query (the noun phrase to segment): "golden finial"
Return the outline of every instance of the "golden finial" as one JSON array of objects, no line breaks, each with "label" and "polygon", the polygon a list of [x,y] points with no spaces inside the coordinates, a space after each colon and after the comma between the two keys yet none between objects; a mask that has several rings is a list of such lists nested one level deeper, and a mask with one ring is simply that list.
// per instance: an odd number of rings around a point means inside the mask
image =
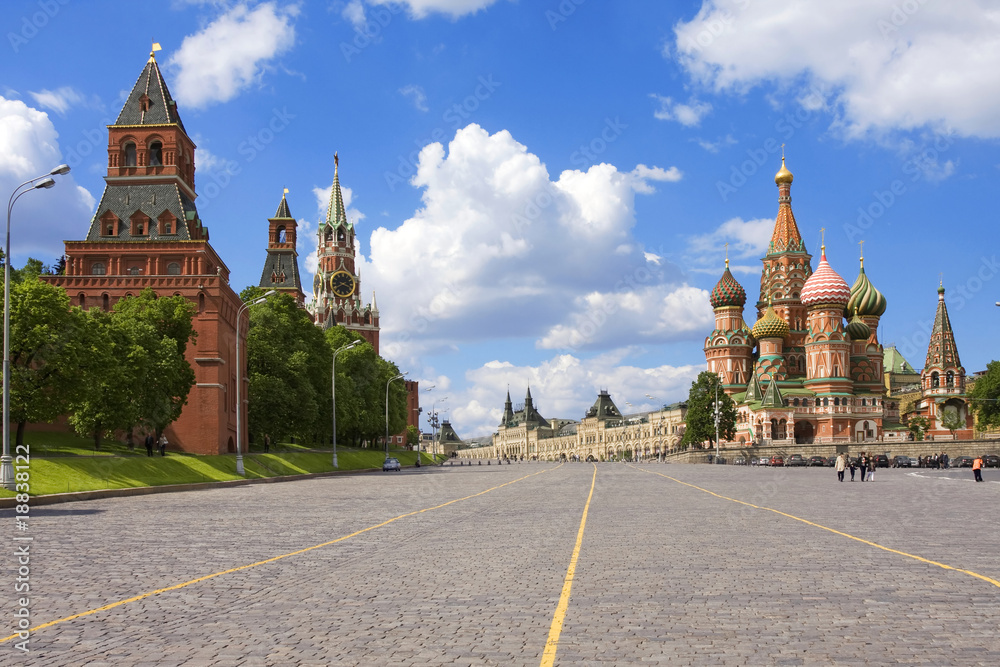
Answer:
[{"label": "golden finial", "polygon": [[728,241],[725,245],[726,258],[725,261],[726,268],[728,271],[729,266],[728,249],[729,242],[728,244]]},{"label": "golden finial", "polygon": [[288,188],[283,188],[283,197],[284,199],[284,195],[288,194],[289,190]]},{"label": "golden finial", "polygon": [[820,228],[821,234],[821,251],[825,251],[825,228]]},{"label": "golden finial", "polygon": [[862,239],[860,242],[859,240],[860,252],[860,259],[861,267],[863,268],[864,257],[863,254],[863,245],[864,241]]},{"label": "golden finial", "polygon": [[783,143],[781,144],[782,154],[782,160],[784,163],[785,155],[784,151],[785,147],[785,144]]},{"label": "golden finial", "polygon": [[155,52],[162,50],[161,45],[153,40],[151,40],[152,44],[149,58],[151,62],[155,61]]},{"label": "golden finial", "polygon": [[782,146],[782,166],[776,174],[775,179],[776,184],[782,184],[784,183],[791,184],[793,180],[793,176],[792,174],[785,165],[784,148],[784,143]]}]

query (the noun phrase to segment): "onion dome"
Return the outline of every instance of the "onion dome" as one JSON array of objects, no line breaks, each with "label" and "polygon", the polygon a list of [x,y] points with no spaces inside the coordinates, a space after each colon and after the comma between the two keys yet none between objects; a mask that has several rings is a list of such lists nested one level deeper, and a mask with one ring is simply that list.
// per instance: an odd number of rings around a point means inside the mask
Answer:
[{"label": "onion dome", "polygon": [[793,181],[793,174],[785,167],[785,158],[782,156],[782,166],[775,176],[775,183],[779,185],[783,183],[791,184]]},{"label": "onion dome", "polygon": [[825,254],[825,246],[822,246],[821,260],[816,270],[805,283],[801,292],[801,304],[808,306],[819,304],[838,304],[846,306],[851,296],[851,292],[845,280],[831,268]]},{"label": "onion dome", "polygon": [[729,269],[727,258],[725,270],[721,278],[710,294],[710,302],[713,308],[717,308],[729,306],[737,306],[742,308],[746,302],[746,294],[744,289],[732,275]]},{"label": "onion dome", "polygon": [[762,340],[766,338],[785,338],[789,335],[790,329],[788,323],[776,313],[771,305],[769,304],[763,316],[756,322],[751,331],[751,335],[758,340]]},{"label": "onion dome", "polygon": [[858,314],[855,314],[846,327],[846,332],[852,340],[867,340],[871,334],[871,328],[862,320]]},{"label": "onion dome", "polygon": [[875,316],[879,317],[884,314],[887,304],[885,297],[875,288],[865,274],[862,257],[860,273],[851,289],[851,294],[848,303],[848,312],[853,315],[868,316]]}]

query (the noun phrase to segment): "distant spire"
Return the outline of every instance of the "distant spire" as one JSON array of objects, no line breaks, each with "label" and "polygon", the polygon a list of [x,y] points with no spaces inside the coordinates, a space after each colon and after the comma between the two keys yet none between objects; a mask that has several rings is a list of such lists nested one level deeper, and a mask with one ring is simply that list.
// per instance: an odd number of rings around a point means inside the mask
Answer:
[{"label": "distant spire", "polygon": [[338,226],[342,225],[349,228],[350,224],[346,215],[341,188],[339,180],[339,155],[335,152],[334,160],[335,162],[335,172],[333,181],[326,219],[326,223],[333,226]]},{"label": "distant spire", "polygon": [[284,188],[282,197],[278,208],[274,217],[276,219],[289,219],[293,217],[291,213],[285,196],[288,192],[288,188]]}]

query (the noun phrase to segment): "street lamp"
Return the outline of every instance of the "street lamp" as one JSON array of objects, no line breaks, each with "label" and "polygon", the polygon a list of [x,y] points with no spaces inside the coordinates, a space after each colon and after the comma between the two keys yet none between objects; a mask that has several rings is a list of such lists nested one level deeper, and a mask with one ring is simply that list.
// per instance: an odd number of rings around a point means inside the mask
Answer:
[{"label": "street lamp", "polygon": [[241,315],[249,306],[259,304],[266,301],[266,297],[276,293],[276,290],[272,289],[252,301],[242,304],[237,313],[236,332],[236,414],[237,425],[236,450],[236,473],[245,477],[245,472],[241,448],[242,428],[241,374],[242,362],[240,354],[240,335]]},{"label": "street lamp", "polygon": [[348,350],[353,348],[361,342],[361,340],[355,340],[350,343],[338,348],[333,355],[331,375],[332,379],[331,381],[332,387],[331,391],[332,413],[332,444],[333,448],[332,457],[332,464],[334,468],[338,468],[336,430],[336,413],[335,390],[335,362],[338,354],[343,351]]},{"label": "street lamp", "polygon": [[438,418],[438,413],[436,410],[436,402],[441,401],[448,400],[448,396],[436,398],[432,405],[432,410],[428,418],[429,423],[432,428],[433,454],[435,458],[438,453],[438,439],[437,441],[439,423]]},{"label": "street lamp", "polygon": [[[416,467],[421,467],[421,462],[420,454],[421,446],[421,439],[418,427],[418,435],[416,447]],[[418,413],[416,419],[419,428],[419,417],[423,410],[419,405],[413,410]],[[431,385],[428,387],[424,388],[424,392],[428,392],[435,388],[436,385]]]},{"label": "street lamp", "polygon": [[404,372],[397,375],[391,378],[387,381],[386,388],[385,427],[385,450],[386,458],[388,458],[389,444],[389,418],[388,414],[389,410],[389,397],[388,393],[391,382],[402,378],[408,373]]},{"label": "street lamp", "polygon": [[0,477],[3,487],[10,490],[17,490],[12,459],[10,453],[10,364],[9,336],[10,302],[9,276],[11,260],[10,243],[11,214],[14,203],[21,195],[34,190],[52,188],[56,183],[52,176],[66,174],[71,170],[67,164],[61,164],[46,174],[27,180],[16,187],[9,198],[6,221],[6,240],[4,260],[4,297],[3,330],[2,411],[3,445],[0,457]]}]

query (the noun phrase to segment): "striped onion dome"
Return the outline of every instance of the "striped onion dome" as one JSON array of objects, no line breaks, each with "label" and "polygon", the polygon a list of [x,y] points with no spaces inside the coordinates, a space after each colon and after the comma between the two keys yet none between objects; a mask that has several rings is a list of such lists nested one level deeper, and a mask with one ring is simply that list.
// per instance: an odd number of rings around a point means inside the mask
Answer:
[{"label": "striped onion dome", "polygon": [[710,294],[710,302],[713,308],[717,308],[729,306],[738,306],[742,308],[746,302],[746,294],[744,289],[733,276],[728,268],[728,258],[726,261],[726,268],[721,278]]},{"label": "striped onion dome", "polygon": [[884,314],[887,304],[885,297],[875,288],[865,274],[862,258],[859,275],[851,289],[851,294],[848,304],[848,312],[853,315],[868,316],[880,316]]},{"label": "striped onion dome", "polygon": [[769,304],[763,316],[756,322],[751,331],[751,335],[758,340],[762,340],[766,338],[785,338],[789,335],[790,329],[788,323],[776,313],[771,305]]},{"label": "striped onion dome", "polygon": [[856,313],[846,327],[846,332],[852,340],[866,340],[870,337],[871,331],[870,327],[862,320],[858,314]]},{"label": "striped onion dome", "polygon": [[851,292],[845,280],[831,268],[825,254],[825,246],[823,246],[820,263],[815,271],[805,283],[801,292],[801,304],[808,306],[819,304],[838,304],[846,306],[851,296]]}]

